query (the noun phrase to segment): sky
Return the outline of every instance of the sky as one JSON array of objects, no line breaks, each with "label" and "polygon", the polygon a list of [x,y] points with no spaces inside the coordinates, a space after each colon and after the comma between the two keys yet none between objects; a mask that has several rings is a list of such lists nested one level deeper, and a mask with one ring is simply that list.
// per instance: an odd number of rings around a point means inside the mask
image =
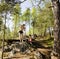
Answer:
[{"label": "sky", "polygon": [[27,8],[31,8],[32,6],[30,2],[31,1],[26,0],[28,1],[25,1],[25,2],[21,4],[21,8],[23,9],[21,9],[23,13]]}]

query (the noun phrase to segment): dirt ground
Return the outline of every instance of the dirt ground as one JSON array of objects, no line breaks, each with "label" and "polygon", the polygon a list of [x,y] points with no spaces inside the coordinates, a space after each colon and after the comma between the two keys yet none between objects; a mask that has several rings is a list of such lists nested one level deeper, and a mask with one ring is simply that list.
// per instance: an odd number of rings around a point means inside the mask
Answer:
[{"label": "dirt ground", "polygon": [[[42,52],[40,53],[44,55],[48,58],[49,58],[51,50],[49,49],[43,49],[39,48],[35,51],[33,51],[33,50],[27,53],[22,53],[18,52],[11,56],[11,58],[10,59],[34,59],[38,59],[38,57],[34,54],[38,54],[36,51]],[[10,57],[9,54],[12,54],[10,52],[6,53],[5,54],[4,52],[5,56],[6,57],[3,59],[9,59],[6,56],[9,56]],[[39,59],[47,59],[42,56],[43,57]]]}]

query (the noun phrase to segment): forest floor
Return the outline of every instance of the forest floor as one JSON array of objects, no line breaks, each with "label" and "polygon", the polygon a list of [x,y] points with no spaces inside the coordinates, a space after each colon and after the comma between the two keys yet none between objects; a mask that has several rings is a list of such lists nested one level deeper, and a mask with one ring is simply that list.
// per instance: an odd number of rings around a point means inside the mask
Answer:
[{"label": "forest floor", "polygon": [[[11,55],[11,52],[4,52],[4,59],[8,59],[8,57],[11,57],[10,59],[38,59],[38,57],[35,55],[38,54],[38,50],[41,55],[42,55],[42,58],[40,57],[40,59],[46,59],[45,57],[47,57],[47,59],[50,59],[50,55],[52,50],[52,45],[53,45],[53,39],[48,39],[48,40],[40,40],[40,41],[36,41],[36,44],[34,43],[34,44],[37,47],[37,49],[33,48],[30,49],[30,50],[27,50],[27,52],[24,53],[21,53],[21,52],[17,52],[15,54]],[[7,56],[9,56],[7,57]]]},{"label": "forest floor", "polygon": [[[37,56],[35,55],[39,53],[35,51],[32,51],[28,53],[22,53],[18,52],[14,54],[11,58],[12,59],[37,59],[39,57]],[[44,49],[38,48],[38,50],[41,54],[41,55],[45,55],[43,56],[42,57],[42,58],[41,57],[40,55],[40,59],[41,58],[42,59],[46,59],[45,57],[47,57],[47,59],[51,59],[50,58],[50,55],[51,49],[46,49],[42,48]],[[5,53],[5,55],[8,55],[10,53]],[[6,56],[4,59],[8,59]]]}]

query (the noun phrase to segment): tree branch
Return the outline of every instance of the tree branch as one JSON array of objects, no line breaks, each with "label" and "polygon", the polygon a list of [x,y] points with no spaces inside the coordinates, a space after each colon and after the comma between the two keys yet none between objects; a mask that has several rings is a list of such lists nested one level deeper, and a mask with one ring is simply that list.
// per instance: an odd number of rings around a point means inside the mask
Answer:
[{"label": "tree branch", "polygon": [[42,0],[37,1],[37,0],[35,1],[39,3],[36,5],[33,4],[35,3],[31,0],[33,6],[39,6],[40,5]]},{"label": "tree branch", "polygon": [[19,5],[20,4],[24,2],[28,0],[23,0],[25,1],[19,1]]},{"label": "tree branch", "polygon": [[19,3],[20,4],[26,1],[28,0],[21,1],[19,1],[17,0],[18,1],[13,0],[5,0],[6,3],[15,4]]}]

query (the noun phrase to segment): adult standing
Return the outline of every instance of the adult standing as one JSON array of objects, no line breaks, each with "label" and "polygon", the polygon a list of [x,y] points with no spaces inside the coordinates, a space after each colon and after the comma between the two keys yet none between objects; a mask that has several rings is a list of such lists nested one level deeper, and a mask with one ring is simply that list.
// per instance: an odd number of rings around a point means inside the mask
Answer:
[{"label": "adult standing", "polygon": [[24,35],[23,37],[24,32],[22,31],[25,31],[25,24],[24,24],[20,26],[19,35],[20,42],[24,41],[23,40],[23,39]]}]

